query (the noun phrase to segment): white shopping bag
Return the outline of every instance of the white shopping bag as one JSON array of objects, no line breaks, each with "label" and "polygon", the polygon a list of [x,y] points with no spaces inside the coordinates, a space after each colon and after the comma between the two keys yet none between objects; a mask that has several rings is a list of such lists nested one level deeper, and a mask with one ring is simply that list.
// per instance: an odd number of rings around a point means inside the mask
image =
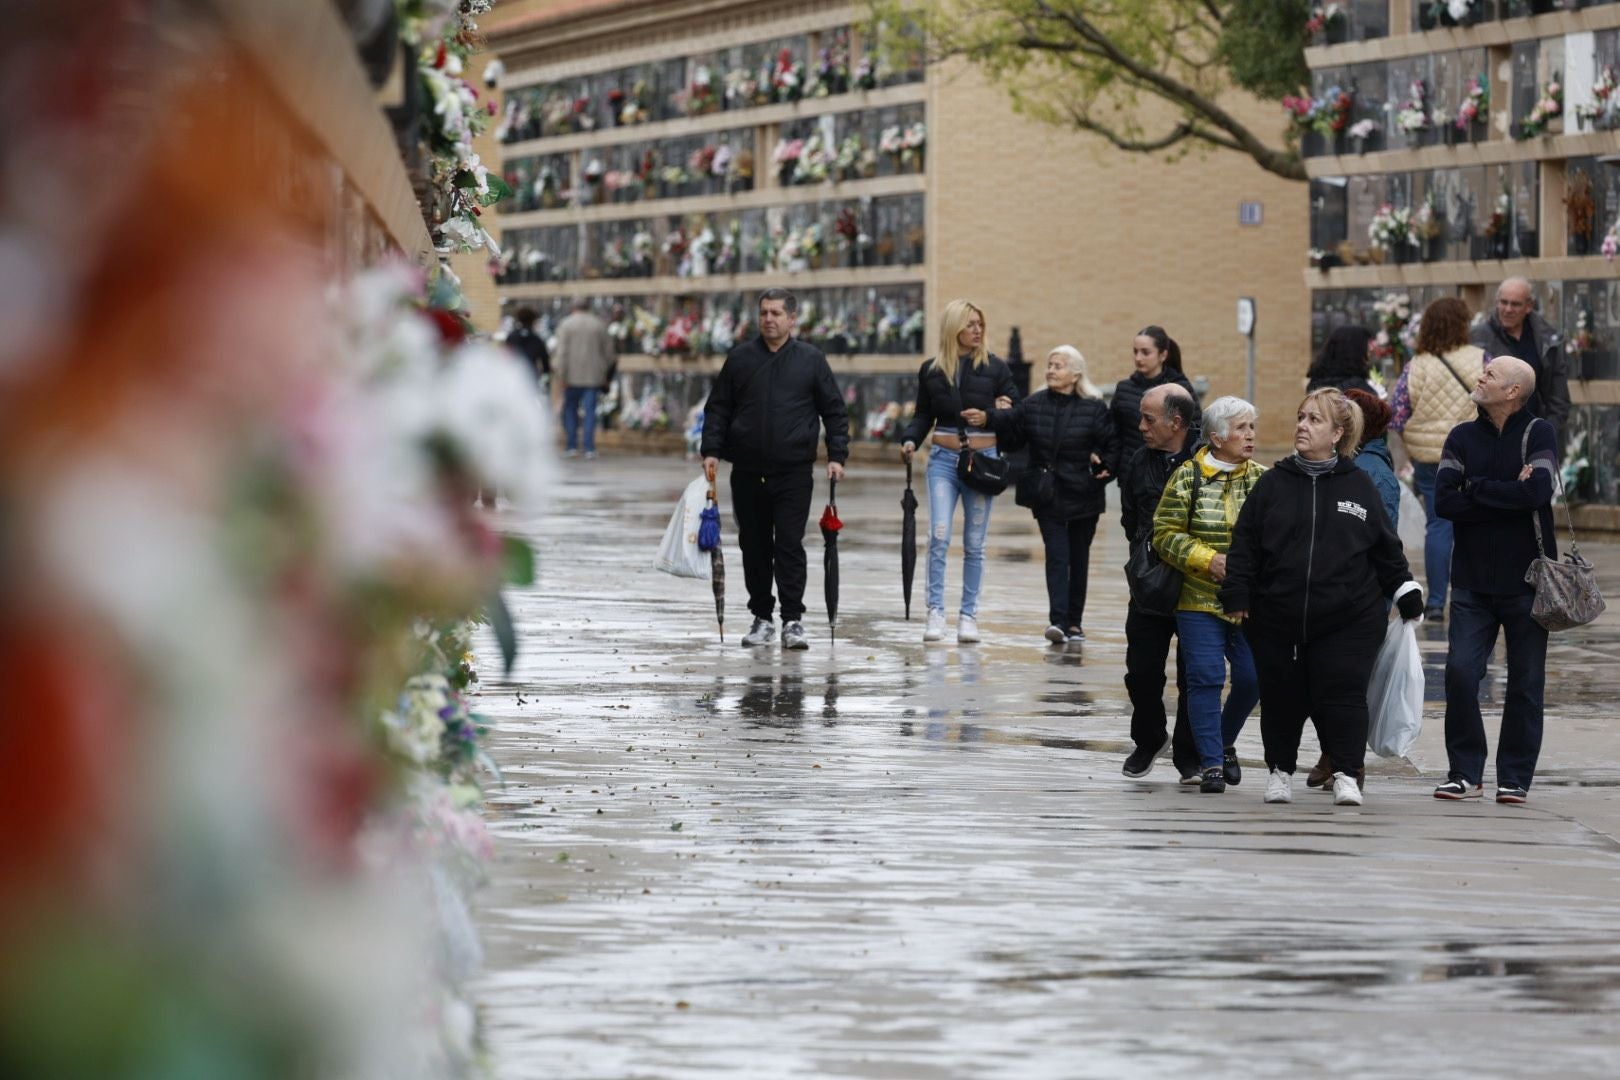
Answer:
[{"label": "white shopping bag", "polygon": [[1421,731],[1424,694],[1424,676],[1413,624],[1396,616],[1390,623],[1375,663],[1368,691],[1369,723],[1368,748],[1381,757],[1405,757]]},{"label": "white shopping bag", "polygon": [[706,479],[699,477],[688,486],[677,506],[664,535],[653,564],[654,568],[677,576],[709,580],[711,560],[709,554],[700,550],[698,544],[698,534],[701,513],[706,504],[709,485]]},{"label": "white shopping bag", "polygon": [[1399,515],[1397,531],[1404,547],[1409,550],[1422,551],[1424,547],[1427,519],[1424,504],[1406,485],[1402,483],[1399,507]]}]

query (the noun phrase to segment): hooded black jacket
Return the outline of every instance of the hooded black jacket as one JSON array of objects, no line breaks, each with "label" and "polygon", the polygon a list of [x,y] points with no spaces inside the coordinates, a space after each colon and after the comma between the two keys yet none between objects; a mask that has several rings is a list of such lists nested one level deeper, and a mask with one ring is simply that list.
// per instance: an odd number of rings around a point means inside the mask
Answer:
[{"label": "hooded black jacket", "polygon": [[1065,522],[1101,514],[1105,507],[1105,481],[1093,476],[1090,458],[1095,452],[1111,474],[1117,471],[1117,439],[1107,406],[1101,400],[1082,397],[1078,393],[1056,394],[1044,388],[1017,403],[1014,408],[989,412],[989,425],[999,438],[1009,434],[1029,447],[1031,469],[1053,466],[1055,495],[1053,503],[1037,512],[1036,517]]},{"label": "hooded black jacket", "polygon": [[817,454],[817,440],[824,423],[829,461],[841,463],[847,460],[849,438],[846,406],[826,358],[819,349],[793,337],[773,354],[758,337],[732,348],[712,386],[705,409],[701,456],[724,458],[743,470],[764,473],[787,472],[813,464]]},{"label": "hooded black jacket", "polygon": [[964,358],[960,362],[958,383],[952,383],[930,358],[919,368],[917,396],[914,415],[901,436],[901,441],[919,445],[934,426],[958,430],[965,426],[960,414],[963,409],[972,408],[993,412],[995,399],[1000,396],[1010,397],[1016,405],[1021,394],[1006,364],[992,353],[983,366],[974,366]]},{"label": "hooded black jacket", "polygon": [[1248,611],[1250,626],[1293,642],[1307,642],[1383,611],[1382,601],[1412,577],[1402,547],[1371,478],[1350,459],[1340,458],[1331,473],[1312,478],[1289,456],[1264,475],[1250,493],[1239,514],[1227,558],[1227,577],[1219,593],[1222,605],[1227,612]]},{"label": "hooded black jacket", "polygon": [[1166,364],[1156,378],[1148,379],[1137,371],[1117,384],[1111,404],[1111,412],[1119,439],[1121,460],[1128,460],[1135,451],[1144,445],[1139,428],[1141,399],[1148,390],[1171,383],[1181,386],[1197,401],[1197,395],[1184,373],[1172,369]]}]

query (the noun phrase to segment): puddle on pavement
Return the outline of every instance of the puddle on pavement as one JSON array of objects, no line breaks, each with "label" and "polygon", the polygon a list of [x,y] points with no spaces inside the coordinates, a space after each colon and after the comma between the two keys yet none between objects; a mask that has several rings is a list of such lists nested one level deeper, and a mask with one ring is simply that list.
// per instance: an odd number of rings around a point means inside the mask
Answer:
[{"label": "puddle on pavement", "polygon": [[[922,560],[907,623],[897,581],[898,484],[855,477],[840,486],[844,586],[836,644],[823,633],[818,559],[811,555],[809,653],[751,652],[715,640],[709,588],[642,569],[691,470],[677,463],[603,459],[593,480],[567,484],[539,542],[542,581],[513,599],[523,645],[512,676],[487,675],[480,700],[507,783],[491,800],[498,854],[480,919],[490,959],[483,995],[499,1077],[814,1077],[1069,1078],[1209,1072],[1211,1047],[1259,1076],[1317,1075],[1330,1055],[1343,1073],[1427,1075],[1456,1069],[1460,1044],[1472,1069],[1529,1061],[1545,1076],[1610,1076],[1620,1003],[1620,844],[1583,809],[1601,807],[1620,824],[1620,737],[1608,719],[1620,697],[1620,643],[1612,626],[1560,637],[1550,654],[1549,765],[1529,809],[1436,805],[1413,764],[1374,762],[1366,807],[1350,811],[1299,785],[1289,807],[1261,804],[1259,775],[1218,797],[1179,787],[1167,760],[1145,782],[1124,781],[1123,544],[1111,515],[1097,536],[1084,646],[1048,647],[1038,537],[1022,511],[996,512],[977,647],[921,644]],[[1443,662],[1444,628],[1420,630],[1433,699]],[[746,622],[735,548],[727,637]],[[1258,723],[1239,740],[1245,766],[1258,767]],[[1481,689],[1491,703],[1502,695],[1500,651]],[[953,551],[946,593],[954,605],[961,558]],[[1582,754],[1560,743],[1579,730]]]}]

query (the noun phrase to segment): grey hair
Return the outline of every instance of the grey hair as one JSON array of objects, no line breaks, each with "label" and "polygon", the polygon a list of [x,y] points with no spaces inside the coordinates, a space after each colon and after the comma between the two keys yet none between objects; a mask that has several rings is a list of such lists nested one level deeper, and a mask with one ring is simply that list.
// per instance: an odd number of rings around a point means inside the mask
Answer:
[{"label": "grey hair", "polygon": [[1229,395],[1217,399],[1203,410],[1203,429],[1206,437],[1224,442],[1229,437],[1232,424],[1246,418],[1257,419],[1257,410],[1251,403],[1238,397]]},{"label": "grey hair", "polygon": [[1086,361],[1078,349],[1070,345],[1065,344],[1054,347],[1049,353],[1048,357],[1055,355],[1063,357],[1068,371],[1077,377],[1077,389],[1079,396],[1099,400],[1103,397],[1101,391],[1088,377]]},{"label": "grey hair", "polygon": [[1510,276],[1499,283],[1495,295],[1500,296],[1503,290],[1510,285],[1522,285],[1531,302],[1534,303],[1534,285],[1529,279],[1522,276]]}]

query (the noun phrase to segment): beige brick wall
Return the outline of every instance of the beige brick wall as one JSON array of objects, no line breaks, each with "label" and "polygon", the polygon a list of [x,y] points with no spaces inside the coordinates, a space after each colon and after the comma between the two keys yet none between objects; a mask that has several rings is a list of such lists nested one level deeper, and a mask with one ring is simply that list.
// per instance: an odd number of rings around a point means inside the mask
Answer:
[{"label": "beige brick wall", "polygon": [[[1192,155],[1176,163],[1113,151],[1091,137],[1033,122],[1014,114],[1004,93],[970,72],[948,71],[933,80],[930,109],[930,317],[954,296],[966,296],[985,307],[992,349],[1004,352],[1010,326],[1020,326],[1026,359],[1037,365],[1053,345],[1070,342],[1085,354],[1094,381],[1104,385],[1131,373],[1131,336],[1144,325],[1158,322],[1182,345],[1188,375],[1207,375],[1212,395],[1245,393],[1246,351],[1235,327],[1236,299],[1249,294],[1257,301],[1257,394],[1263,442],[1279,446],[1287,439],[1309,357],[1309,300],[1301,271],[1309,241],[1307,186],[1273,177],[1246,158],[1227,152]],[[1240,101],[1236,110],[1263,130],[1278,125],[1276,107]],[[1259,228],[1238,225],[1239,202],[1261,201],[1265,220]]]}]

